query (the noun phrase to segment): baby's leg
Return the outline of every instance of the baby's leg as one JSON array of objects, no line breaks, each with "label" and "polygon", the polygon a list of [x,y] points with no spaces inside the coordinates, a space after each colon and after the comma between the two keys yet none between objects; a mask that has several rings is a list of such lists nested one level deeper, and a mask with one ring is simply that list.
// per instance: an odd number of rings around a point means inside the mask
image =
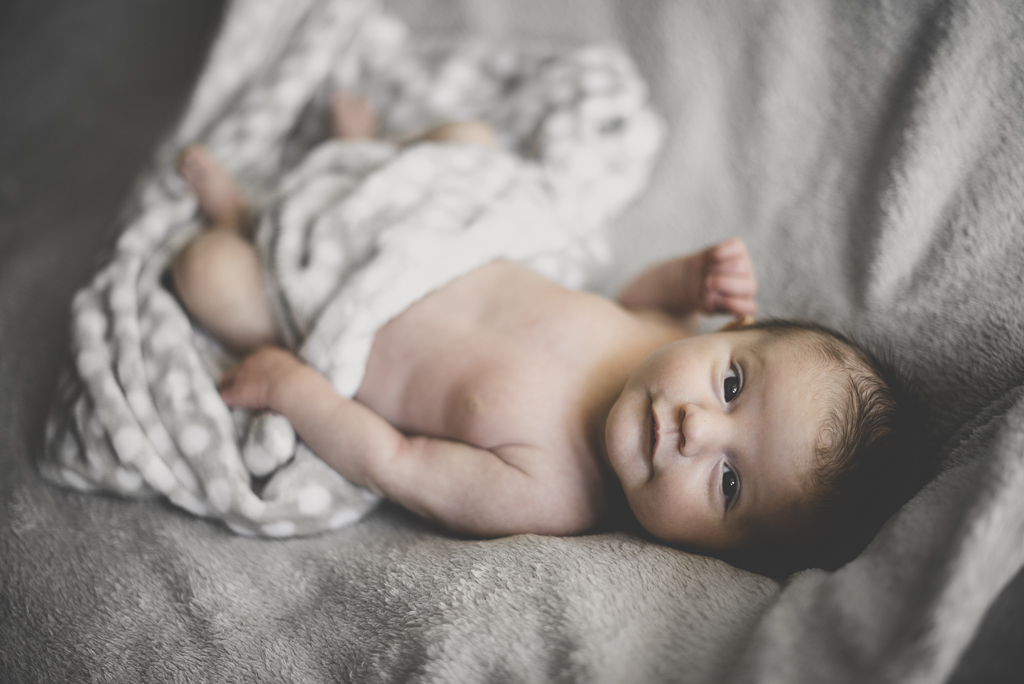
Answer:
[{"label": "baby's leg", "polygon": [[255,247],[247,238],[249,223],[240,193],[230,175],[203,146],[193,145],[185,150],[179,161],[179,171],[197,195],[201,209],[211,221],[212,227],[192,241],[176,258],[172,267],[172,275],[177,292],[187,311],[224,344],[238,352],[246,352],[263,345],[276,343],[277,336],[271,307],[264,290],[260,264]]},{"label": "baby's leg", "polygon": [[[338,89],[334,94],[332,101],[332,128],[334,137],[341,139],[370,139],[377,136],[379,128],[379,118],[365,98],[351,95]],[[404,144],[411,144],[423,141],[468,143],[493,148],[498,146],[497,137],[490,126],[480,121],[471,120],[441,124]]]},{"label": "baby's leg", "polygon": [[364,97],[352,95],[342,90],[336,90],[333,95],[331,112],[333,136],[341,140],[370,139],[376,138],[379,130],[379,119],[376,113]]},{"label": "baby's leg", "polygon": [[421,139],[438,142],[455,142],[478,145],[483,147],[498,148],[498,142],[494,130],[486,123],[476,120],[445,123],[435,127],[423,135]]}]

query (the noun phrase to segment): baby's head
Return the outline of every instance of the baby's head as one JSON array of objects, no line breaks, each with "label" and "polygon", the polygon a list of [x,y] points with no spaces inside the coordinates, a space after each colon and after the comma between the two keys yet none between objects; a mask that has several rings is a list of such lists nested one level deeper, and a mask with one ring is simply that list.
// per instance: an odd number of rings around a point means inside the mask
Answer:
[{"label": "baby's head", "polygon": [[777,572],[811,566],[835,567],[858,553],[886,519],[909,498],[915,488],[920,412],[898,374],[838,333],[813,324],[771,321],[684,339],[657,350],[636,369],[610,413],[606,426],[607,453],[637,520],[647,531],[666,542],[707,551],[758,569]]}]

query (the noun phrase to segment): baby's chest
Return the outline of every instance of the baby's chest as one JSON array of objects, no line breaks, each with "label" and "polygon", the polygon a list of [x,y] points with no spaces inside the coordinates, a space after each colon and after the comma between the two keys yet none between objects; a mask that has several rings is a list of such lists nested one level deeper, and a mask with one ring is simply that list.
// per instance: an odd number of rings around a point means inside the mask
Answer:
[{"label": "baby's chest", "polygon": [[553,447],[577,439],[581,430],[580,399],[595,361],[601,357],[604,302],[595,307],[596,298],[564,290],[523,267],[505,262],[496,262],[466,275],[415,304],[377,333],[358,398],[405,432],[456,439],[485,448],[514,443]]},{"label": "baby's chest", "polygon": [[582,424],[575,397],[575,374],[541,349],[478,331],[427,339],[426,331],[421,331],[415,349],[371,364],[358,398],[405,432],[454,439],[484,448],[513,444],[553,447],[575,442]]}]

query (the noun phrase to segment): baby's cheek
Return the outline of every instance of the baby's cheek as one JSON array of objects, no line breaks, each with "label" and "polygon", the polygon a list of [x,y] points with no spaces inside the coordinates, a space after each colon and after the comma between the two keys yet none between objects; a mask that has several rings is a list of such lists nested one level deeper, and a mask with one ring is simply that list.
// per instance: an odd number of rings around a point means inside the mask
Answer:
[{"label": "baby's cheek", "polygon": [[666,503],[665,496],[659,491],[659,487],[650,485],[653,483],[646,483],[642,486],[634,487],[627,495],[631,508],[638,521],[645,530],[662,540],[672,542],[677,541],[679,519],[676,512]]},{"label": "baby's cheek", "polygon": [[727,535],[721,513],[709,503],[705,492],[694,490],[695,483],[681,471],[678,477],[667,476],[656,478],[636,492],[636,507],[634,511],[640,524],[649,532],[660,539],[673,544],[701,549],[719,549],[728,545]]}]

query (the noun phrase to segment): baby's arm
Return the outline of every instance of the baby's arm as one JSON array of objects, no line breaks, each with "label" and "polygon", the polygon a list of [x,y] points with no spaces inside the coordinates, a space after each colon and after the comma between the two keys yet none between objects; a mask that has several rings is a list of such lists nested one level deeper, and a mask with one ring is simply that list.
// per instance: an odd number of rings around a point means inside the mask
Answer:
[{"label": "baby's arm", "polygon": [[583,532],[595,522],[587,501],[575,501],[559,483],[569,482],[562,473],[546,472],[556,460],[539,458],[539,449],[526,445],[508,445],[488,450],[453,441],[420,436],[405,436],[367,406],[339,395],[324,377],[286,351],[268,347],[255,352],[222,379],[221,393],[227,404],[255,409],[269,409],[287,417],[298,434],[315,453],[347,479],[455,531],[481,537],[501,536],[519,533],[572,534]]},{"label": "baby's arm", "polygon": [[648,269],[627,285],[618,298],[620,304],[631,310],[657,309],[679,318],[698,313],[729,313],[739,316],[753,315],[756,311],[755,295],[757,287],[751,260],[743,242],[736,237],[696,253],[663,262]]}]

